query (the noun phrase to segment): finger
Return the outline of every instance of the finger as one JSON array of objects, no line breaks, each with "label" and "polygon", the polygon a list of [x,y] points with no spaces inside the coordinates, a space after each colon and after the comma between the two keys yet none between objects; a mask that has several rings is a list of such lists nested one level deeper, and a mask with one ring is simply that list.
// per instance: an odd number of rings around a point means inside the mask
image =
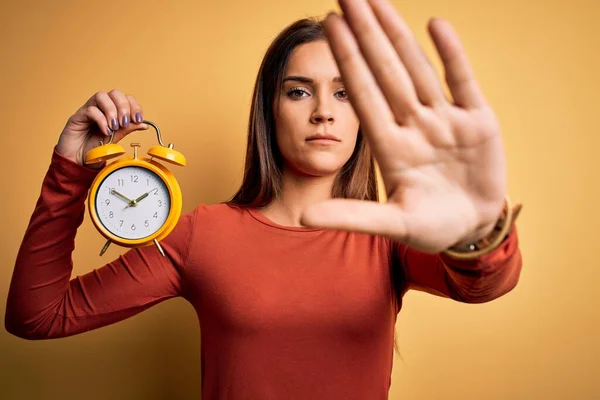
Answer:
[{"label": "finger", "polygon": [[108,125],[107,119],[104,113],[96,106],[91,105],[84,108],[84,114],[87,119],[96,123],[100,131],[106,135],[110,136],[112,132]]},{"label": "finger", "polygon": [[445,74],[447,83],[456,105],[466,108],[478,108],[486,104],[485,98],[475,78],[474,73],[458,36],[450,24],[446,21],[439,19],[432,19],[428,25],[429,31],[445,68]]},{"label": "finger", "polygon": [[331,229],[345,231],[350,231],[368,234],[376,234],[402,241],[406,241],[408,232],[403,211],[398,207],[385,203],[348,199],[333,199],[311,206],[304,211],[301,218],[301,224],[310,227]]},{"label": "finger", "polygon": [[137,100],[133,95],[127,93],[126,98],[128,100],[132,118],[132,122],[137,123],[137,124],[142,123],[143,119],[143,113],[142,109]]},{"label": "finger", "polygon": [[378,83],[398,122],[403,122],[417,113],[419,102],[412,80],[396,52],[378,22],[370,6],[364,1],[340,1],[340,5],[344,13],[344,17],[357,42],[358,46],[374,77]]},{"label": "finger", "polygon": [[119,130],[118,115],[117,108],[112,100],[107,93],[103,92],[97,92],[90,100],[88,103],[89,105],[96,106],[103,112],[107,121],[109,127],[114,131]]},{"label": "finger", "polygon": [[127,129],[129,127],[131,119],[131,114],[129,102],[124,94],[120,90],[112,89],[108,94],[111,99],[114,103],[117,109],[118,115],[118,120],[121,128]]},{"label": "finger", "polygon": [[121,128],[120,130],[115,132],[113,140],[113,143],[117,143],[132,132],[140,130],[147,130],[149,127],[149,125],[145,123],[138,124],[136,123],[130,123],[128,128]]},{"label": "finger", "polygon": [[369,0],[374,14],[391,43],[393,47],[399,56],[412,81],[419,99],[424,104],[430,106],[446,103],[443,89],[436,73],[429,60],[416,40],[412,32],[402,17],[397,11],[395,7],[387,0]]},{"label": "finger", "polygon": [[327,15],[325,29],[331,49],[342,76],[351,103],[364,129],[362,129],[369,141],[376,155],[385,150],[386,139],[384,133],[389,130],[385,129],[386,125],[390,127],[396,124],[396,120],[390,108],[360,52],[352,33],[344,20],[339,16],[334,13]]},{"label": "finger", "polygon": [[115,135],[113,139],[113,143],[119,143],[123,138],[131,133],[136,131],[140,131],[148,129],[150,126],[147,124],[129,124],[129,128],[125,129],[121,129],[116,132],[115,131]]}]

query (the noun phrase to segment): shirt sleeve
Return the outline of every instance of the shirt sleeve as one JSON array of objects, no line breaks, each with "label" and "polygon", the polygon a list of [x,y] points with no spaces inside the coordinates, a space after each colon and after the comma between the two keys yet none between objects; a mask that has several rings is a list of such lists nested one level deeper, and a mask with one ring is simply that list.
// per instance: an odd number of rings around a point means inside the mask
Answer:
[{"label": "shirt sleeve", "polygon": [[170,234],[160,242],[165,254],[164,258],[154,245],[130,249],[116,259],[83,275],[71,278],[73,266],[72,255],[77,230],[84,218],[86,200],[89,188],[98,171],[77,164],[60,155],[54,148],[50,165],[42,183],[41,192],[23,238],[16,260],[10,285],[6,308],[5,325],[8,332],[25,339],[48,339],[70,336],[111,324],[132,316],[164,300],[182,295],[183,275],[195,220],[195,212],[182,214],[176,226]]},{"label": "shirt sleeve", "polygon": [[522,256],[519,248],[517,230],[514,224],[507,237],[495,250],[478,258],[469,260],[461,260],[455,259],[443,253],[428,253],[419,251],[398,242],[393,243],[393,268],[401,268],[399,278],[402,284],[395,286],[400,288],[402,296],[409,289],[417,290],[467,303],[481,303],[493,300],[509,292],[517,285],[522,267]]}]

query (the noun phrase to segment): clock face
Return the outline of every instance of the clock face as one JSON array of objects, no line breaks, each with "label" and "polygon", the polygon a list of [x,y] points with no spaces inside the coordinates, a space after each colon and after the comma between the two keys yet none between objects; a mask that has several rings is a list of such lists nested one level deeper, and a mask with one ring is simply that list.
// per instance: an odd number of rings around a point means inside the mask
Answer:
[{"label": "clock face", "polygon": [[163,226],[169,214],[171,207],[169,190],[162,179],[154,172],[146,168],[135,166],[128,166],[117,169],[104,178],[100,184],[96,193],[95,204],[95,210],[99,220],[106,229],[114,235],[126,239],[142,239],[155,233]]}]

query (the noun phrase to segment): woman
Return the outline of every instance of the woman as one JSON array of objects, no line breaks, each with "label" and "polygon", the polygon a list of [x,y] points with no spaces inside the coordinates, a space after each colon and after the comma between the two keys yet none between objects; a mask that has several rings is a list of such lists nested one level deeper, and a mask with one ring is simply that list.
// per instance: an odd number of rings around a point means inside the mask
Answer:
[{"label": "woman", "polygon": [[[32,340],[70,336],[123,320],[169,298],[182,295],[194,306],[202,326],[202,398],[282,399],[387,398],[393,358],[394,327],[404,291],[413,288],[465,302],[488,302],[510,291],[518,281],[521,263],[512,208],[504,205],[505,187],[504,157],[498,125],[477,86],[457,38],[446,22],[434,20],[429,27],[444,64],[454,104],[448,103],[432,69],[401,18],[387,1],[340,1],[345,16],[329,15],[326,22],[303,20],[289,26],[275,40],[267,52],[257,78],[250,120],[245,175],[241,188],[228,203],[199,206],[182,216],[173,232],[161,244],[167,256],[162,258],[154,246],[130,250],[104,267],[71,280],[71,258],[76,230],[82,221],[87,191],[100,166],[83,166],[83,155],[113,128],[117,141],[136,129],[145,129],[141,107],[134,98],[117,91],[96,94],[70,118],[60,137],[37,204],[18,255],[8,299],[6,327],[12,334]],[[378,203],[373,156],[378,160],[388,197],[387,204]]]}]

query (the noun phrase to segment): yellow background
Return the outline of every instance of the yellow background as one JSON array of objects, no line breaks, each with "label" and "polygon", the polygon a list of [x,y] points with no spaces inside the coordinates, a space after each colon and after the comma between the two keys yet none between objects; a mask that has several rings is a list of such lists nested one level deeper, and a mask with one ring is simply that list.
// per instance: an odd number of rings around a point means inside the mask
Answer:
[{"label": "yellow background", "polygon": [[[502,122],[508,160],[509,195],[525,205],[518,223],[525,266],[518,287],[506,297],[484,305],[467,305],[416,292],[408,293],[397,326],[402,358],[396,357],[390,399],[588,399],[600,397],[600,312],[598,244],[598,176],[600,69],[598,50],[600,3],[595,0],[476,1],[472,0],[397,0],[393,3],[400,9],[438,68],[439,64],[424,25],[431,16],[447,17],[460,33],[480,83]],[[254,79],[266,47],[280,30],[299,17],[321,15],[337,7],[333,0],[276,1],[265,0],[150,2],[109,0],[100,2],[63,1],[3,2],[0,14],[0,111],[2,150],[2,236],[0,258],[0,318],[4,318],[7,291],[17,250],[38,196],[51,152],[66,121],[95,91],[117,88],[138,97],[147,118],[159,124],[165,139],[186,155],[190,166],[172,168],[184,192],[183,212],[191,210],[198,202],[221,202],[232,194],[241,181],[249,107]],[[181,298],[164,303],[123,322],[77,336],[51,341],[25,341],[0,330],[0,399],[196,399],[200,397],[199,327],[192,307]],[[97,255],[104,242],[87,217],[77,236],[74,274],[84,273],[115,258],[122,249],[112,247],[102,259]],[[155,135],[137,132],[123,142],[142,141],[142,151],[156,143]]]}]

